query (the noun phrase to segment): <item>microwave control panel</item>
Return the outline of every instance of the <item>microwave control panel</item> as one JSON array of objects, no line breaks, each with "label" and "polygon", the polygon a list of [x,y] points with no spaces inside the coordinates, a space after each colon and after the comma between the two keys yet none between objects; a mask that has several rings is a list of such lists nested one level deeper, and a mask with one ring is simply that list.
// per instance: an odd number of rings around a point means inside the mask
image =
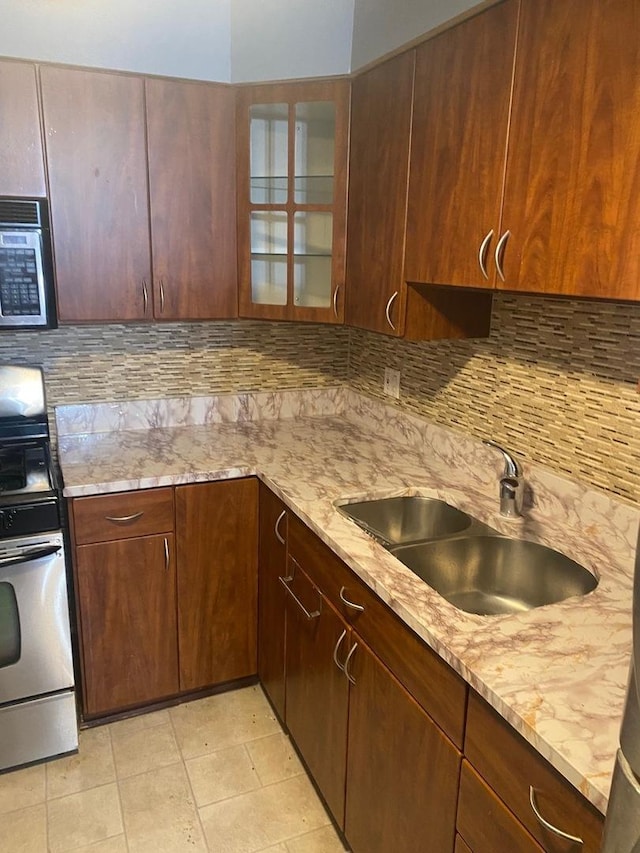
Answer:
[{"label": "microwave control panel", "polygon": [[10,232],[0,232],[0,316],[2,323],[14,325],[37,324],[39,319],[46,323],[44,283],[41,250],[41,240],[39,231],[23,232],[18,231]]}]

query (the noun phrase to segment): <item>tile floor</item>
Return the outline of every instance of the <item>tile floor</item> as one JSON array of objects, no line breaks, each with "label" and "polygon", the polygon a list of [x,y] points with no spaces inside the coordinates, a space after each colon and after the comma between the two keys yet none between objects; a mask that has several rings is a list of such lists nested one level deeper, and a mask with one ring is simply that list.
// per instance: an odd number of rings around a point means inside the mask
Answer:
[{"label": "tile floor", "polygon": [[343,846],[285,734],[281,730],[260,687],[254,686],[80,732],[80,754],[0,776],[0,853],[172,853],[209,851],[216,853],[343,853]]}]

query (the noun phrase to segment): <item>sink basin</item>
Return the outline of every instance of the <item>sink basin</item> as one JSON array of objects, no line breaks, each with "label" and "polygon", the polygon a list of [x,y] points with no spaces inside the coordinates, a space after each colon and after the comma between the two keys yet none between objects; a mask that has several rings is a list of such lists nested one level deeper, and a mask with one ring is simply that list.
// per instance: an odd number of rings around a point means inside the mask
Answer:
[{"label": "sink basin", "polygon": [[469,536],[460,538],[390,548],[391,552],[410,569],[456,607],[467,612],[482,615],[514,613],[561,601],[572,596],[585,595],[596,588],[598,581],[587,569],[556,551],[541,544],[492,536]]},{"label": "sink basin", "polygon": [[363,528],[387,544],[393,545],[451,535],[464,531],[471,526],[473,519],[463,512],[438,499],[419,496],[400,496],[366,501],[339,506],[340,511],[352,519]]}]

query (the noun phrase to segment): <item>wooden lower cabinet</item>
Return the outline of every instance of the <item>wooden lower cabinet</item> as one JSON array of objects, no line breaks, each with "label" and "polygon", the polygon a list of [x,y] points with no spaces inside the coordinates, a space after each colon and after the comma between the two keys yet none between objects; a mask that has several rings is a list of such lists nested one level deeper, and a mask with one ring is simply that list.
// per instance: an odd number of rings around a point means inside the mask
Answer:
[{"label": "wooden lower cabinet", "polygon": [[354,633],[352,646],[358,644],[349,664],[349,673],[355,682],[350,685],[345,835],[354,853],[413,853],[427,850],[431,853],[451,853],[454,843],[457,796],[461,761],[461,754],[367,646]]},{"label": "wooden lower cabinet", "polygon": [[286,549],[288,514],[283,503],[261,482],[259,496],[259,553],[258,604],[258,675],[263,688],[280,718],[285,719],[285,591],[278,578],[286,576],[287,556]]},{"label": "wooden lower cabinet", "polygon": [[78,604],[81,621],[83,674],[84,716],[94,717],[164,698],[178,692],[178,653],[176,627],[176,565],[173,534],[160,534],[76,547],[76,569]]}]

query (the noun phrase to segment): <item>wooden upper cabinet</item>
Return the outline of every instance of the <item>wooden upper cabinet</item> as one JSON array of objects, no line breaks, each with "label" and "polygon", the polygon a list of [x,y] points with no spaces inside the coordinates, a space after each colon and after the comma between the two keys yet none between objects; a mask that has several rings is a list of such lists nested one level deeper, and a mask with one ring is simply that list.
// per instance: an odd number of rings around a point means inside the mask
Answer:
[{"label": "wooden upper cabinet", "polygon": [[493,288],[495,267],[492,257],[498,242],[518,11],[518,0],[507,0],[422,44],[417,50],[415,92],[410,171],[405,274],[407,281]]},{"label": "wooden upper cabinet", "polygon": [[34,66],[27,63],[0,60],[0,195],[15,196],[46,196],[43,153],[38,105],[36,71]]},{"label": "wooden upper cabinet", "polygon": [[350,85],[348,79],[325,82],[286,83],[243,87],[238,91],[237,114],[239,311],[241,316],[275,320],[293,320],[340,323],[344,317],[344,290],[349,107]]},{"label": "wooden upper cabinet", "polygon": [[41,72],[46,152],[51,192],[51,213],[57,277],[58,316],[61,322],[141,320],[152,316],[147,173],[144,116],[143,78],[107,73],[43,66]]},{"label": "wooden upper cabinet", "polygon": [[624,299],[640,299],[640,49],[640,4],[623,0],[523,0],[517,57],[502,230],[511,231],[504,253],[505,282],[498,286],[511,290]]},{"label": "wooden upper cabinet", "polygon": [[347,261],[347,324],[389,334],[402,335],[404,327],[406,292],[403,274],[403,263],[415,51],[410,51],[362,74],[353,81],[352,90]]},{"label": "wooden upper cabinet", "polygon": [[154,312],[158,319],[203,319],[232,318],[237,316],[236,230],[235,213],[235,94],[229,86],[159,79],[146,79],[146,94],[154,296]]}]

